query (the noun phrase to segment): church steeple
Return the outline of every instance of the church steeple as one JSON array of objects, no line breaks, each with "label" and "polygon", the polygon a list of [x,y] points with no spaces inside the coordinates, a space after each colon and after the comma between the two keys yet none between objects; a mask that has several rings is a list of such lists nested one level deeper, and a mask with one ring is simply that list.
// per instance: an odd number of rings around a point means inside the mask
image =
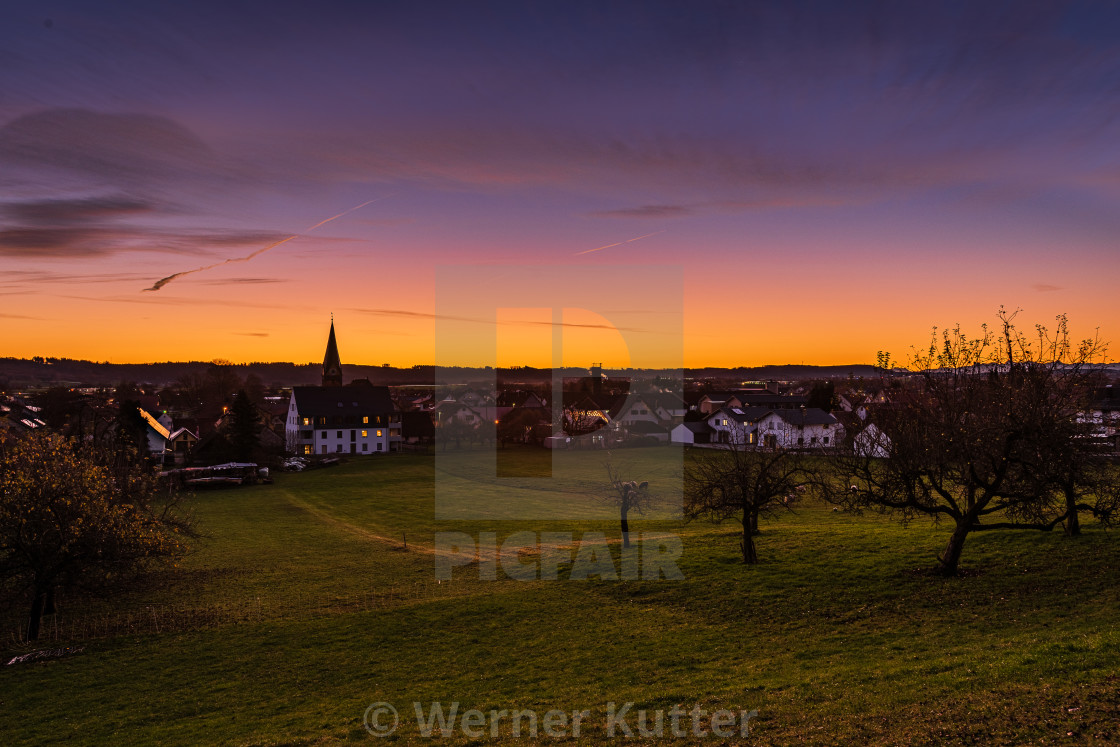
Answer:
[{"label": "church steeple", "polygon": [[342,386],[342,366],[337,346],[333,318],[332,314],[330,330],[323,365],[322,386]]}]

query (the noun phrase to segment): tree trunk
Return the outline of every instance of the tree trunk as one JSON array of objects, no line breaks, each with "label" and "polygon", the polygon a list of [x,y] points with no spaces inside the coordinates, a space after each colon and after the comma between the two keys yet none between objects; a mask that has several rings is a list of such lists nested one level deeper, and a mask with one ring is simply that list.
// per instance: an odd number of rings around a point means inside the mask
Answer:
[{"label": "tree trunk", "polygon": [[753,537],[751,512],[745,508],[742,525],[743,527],[743,535],[741,544],[744,564],[754,564],[758,562],[757,553]]},{"label": "tree trunk", "polygon": [[629,536],[628,513],[626,509],[623,509],[620,514],[620,519],[622,539],[622,547],[625,549],[630,547]]},{"label": "tree trunk", "polygon": [[1076,500],[1076,496],[1068,492],[1066,494],[1067,516],[1065,526],[1065,534],[1068,536],[1080,536],[1081,530]]},{"label": "tree trunk", "polygon": [[43,614],[50,615],[56,614],[55,601],[55,588],[52,586],[48,588],[46,593]]},{"label": "tree trunk", "polygon": [[750,527],[752,535],[756,535],[760,534],[758,525],[759,517],[759,513],[757,509],[751,511],[750,516]]},{"label": "tree trunk", "polygon": [[37,585],[34,590],[34,596],[30,612],[30,616],[27,637],[27,641],[34,641],[38,639],[46,595],[45,591]]},{"label": "tree trunk", "polygon": [[967,515],[958,520],[948,544],[939,561],[936,571],[938,575],[947,577],[956,576],[958,572],[959,561],[967,535],[970,529],[971,517]]}]

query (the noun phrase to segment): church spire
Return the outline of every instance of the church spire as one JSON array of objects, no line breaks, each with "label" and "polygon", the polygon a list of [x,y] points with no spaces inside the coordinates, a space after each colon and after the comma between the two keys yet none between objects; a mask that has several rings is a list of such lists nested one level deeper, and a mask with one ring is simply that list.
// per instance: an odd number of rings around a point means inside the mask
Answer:
[{"label": "church spire", "polygon": [[322,386],[343,386],[341,365],[342,366],[337,346],[333,318],[333,313],[331,319],[331,324],[323,365]]}]

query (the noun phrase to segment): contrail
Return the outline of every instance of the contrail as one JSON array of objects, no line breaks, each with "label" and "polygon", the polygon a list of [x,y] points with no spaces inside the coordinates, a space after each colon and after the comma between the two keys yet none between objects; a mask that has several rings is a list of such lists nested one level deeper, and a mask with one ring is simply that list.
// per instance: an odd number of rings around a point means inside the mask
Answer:
[{"label": "contrail", "polygon": [[652,233],[611,244],[575,253],[575,256],[577,256],[599,251],[605,249],[614,247],[633,242],[655,235],[666,232],[664,230],[660,230]]},{"label": "contrail", "polygon": [[298,233],[275,242],[257,250],[243,257],[227,259],[210,265],[176,273],[158,280],[149,288],[144,289],[144,292],[157,291],[169,283],[183,276],[204,271],[228,264],[248,261],[264,253],[313,230],[377,201],[393,196],[392,194],[372,199],[321,221]]}]

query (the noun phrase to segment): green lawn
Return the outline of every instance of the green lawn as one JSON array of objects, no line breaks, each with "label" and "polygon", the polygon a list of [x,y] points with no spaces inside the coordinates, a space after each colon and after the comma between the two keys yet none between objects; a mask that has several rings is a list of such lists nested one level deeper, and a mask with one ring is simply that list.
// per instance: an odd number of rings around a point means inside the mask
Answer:
[{"label": "green lawn", "polygon": [[[348,740],[381,743],[362,727],[363,711],[375,701],[394,703],[402,725],[385,743],[421,743],[410,704],[457,701],[462,709],[588,709],[582,743],[603,742],[607,703],[634,702],[634,709],[758,710],[748,737],[680,741],[734,744],[1120,744],[1120,538],[1090,522],[1084,536],[991,532],[968,539],[962,579],[941,580],[922,574],[942,548],[949,528],[834,512],[825,505],[807,505],[764,522],[757,568],[738,563],[737,524],[682,523],[669,517],[672,499],[631,530],[681,536],[683,581],[480,580],[477,564],[456,569],[453,581],[436,583],[434,545],[436,532],[495,532],[499,541],[517,531],[619,534],[611,513],[592,498],[604,472],[600,453],[558,455],[576,487],[556,493],[529,476],[498,491],[469,458],[439,459],[440,469],[463,490],[492,491],[499,510],[518,498],[556,509],[555,518],[526,522],[435,519],[433,458],[412,455],[364,459],[334,468],[279,476],[275,485],[198,494],[193,503],[205,537],[177,571],[115,603],[63,599],[58,622],[37,648],[83,645],[79,655],[0,668],[0,744],[89,743],[164,744],[326,744]],[[618,452],[636,474],[670,487],[676,469],[661,449]],[[539,474],[540,452],[503,459],[503,475]],[[474,743],[514,742],[506,721],[497,741],[485,736]],[[473,743],[458,731],[443,744]],[[83,641],[66,633],[85,624]],[[10,656],[31,649],[7,643]]]}]

